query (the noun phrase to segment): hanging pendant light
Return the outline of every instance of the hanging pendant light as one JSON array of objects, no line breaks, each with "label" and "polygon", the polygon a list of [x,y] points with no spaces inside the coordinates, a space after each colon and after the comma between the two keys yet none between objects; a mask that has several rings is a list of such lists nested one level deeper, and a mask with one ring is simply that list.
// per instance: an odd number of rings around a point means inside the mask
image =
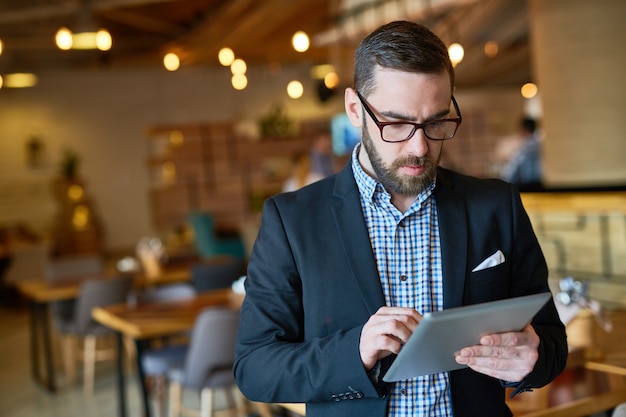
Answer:
[{"label": "hanging pendant light", "polygon": [[92,11],[86,4],[80,11],[72,28],[67,27],[63,27],[58,30],[55,37],[56,45],[62,50],[76,49],[81,50],[94,50],[107,51],[112,48],[113,40],[111,34],[107,29],[100,27],[94,18]]},{"label": "hanging pendant light", "polygon": [[452,43],[448,48],[448,53],[453,66],[455,67],[463,60],[464,56],[464,50],[463,46],[459,43]]}]

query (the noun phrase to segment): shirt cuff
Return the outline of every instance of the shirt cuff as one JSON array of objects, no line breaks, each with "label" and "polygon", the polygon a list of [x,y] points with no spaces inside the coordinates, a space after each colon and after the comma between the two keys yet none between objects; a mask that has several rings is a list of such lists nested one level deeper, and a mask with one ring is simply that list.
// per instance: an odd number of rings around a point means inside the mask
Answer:
[{"label": "shirt cuff", "polygon": [[367,374],[370,379],[374,385],[378,385],[379,383],[379,378],[381,369],[381,365],[380,361],[377,361],[373,368],[371,370],[367,371]]},{"label": "shirt cuff", "polygon": [[505,388],[514,388],[509,398],[512,398],[516,395],[523,392],[531,392],[532,388],[528,386],[525,385],[525,380],[524,380],[517,382],[506,381],[500,380],[500,384]]}]

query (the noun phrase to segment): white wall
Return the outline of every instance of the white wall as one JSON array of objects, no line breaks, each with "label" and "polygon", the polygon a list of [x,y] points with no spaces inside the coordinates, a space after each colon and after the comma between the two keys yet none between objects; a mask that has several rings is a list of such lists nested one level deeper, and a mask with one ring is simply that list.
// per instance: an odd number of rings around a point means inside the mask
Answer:
[{"label": "white wall", "polygon": [[[187,68],[171,74],[163,70],[98,70],[75,72],[40,73],[40,83],[34,88],[19,90],[0,89],[0,223],[23,221],[40,230],[52,218],[55,209],[45,187],[57,173],[63,149],[69,148],[77,152],[82,159],[80,173],[86,184],[87,191],[92,195],[105,229],[105,246],[110,249],[128,248],[133,246],[141,236],[156,233],[151,229],[149,208],[146,128],[157,124],[190,123],[213,121],[248,120],[254,123],[275,103],[283,103],[289,115],[296,119],[324,117],[341,110],[343,105],[340,97],[323,104],[318,100],[305,67],[269,71],[265,68],[248,70],[249,86],[245,91],[234,91],[230,85],[230,73],[228,68]],[[33,168],[26,165],[26,144],[32,135],[39,136],[45,147],[44,161],[41,167]],[[299,100],[289,99],[284,91],[287,81],[298,78],[305,83],[305,95]],[[23,190],[26,183],[40,192],[15,194],[16,190]]]}]

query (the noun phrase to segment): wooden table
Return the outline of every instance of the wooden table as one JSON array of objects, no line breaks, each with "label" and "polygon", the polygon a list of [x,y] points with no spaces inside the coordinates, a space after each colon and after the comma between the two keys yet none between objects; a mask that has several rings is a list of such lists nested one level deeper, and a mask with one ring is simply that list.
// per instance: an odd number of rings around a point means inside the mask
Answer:
[{"label": "wooden table", "polygon": [[[28,299],[30,312],[30,337],[31,371],[35,380],[43,384],[51,393],[56,391],[56,379],[52,355],[52,346],[50,332],[49,304],[53,302],[74,299],[78,296],[81,284],[87,277],[83,276],[65,279],[57,282],[51,282],[43,278],[21,281],[16,283],[17,290]],[[179,265],[173,268],[164,268],[159,276],[148,278],[142,273],[138,273],[133,276],[133,285],[139,289],[159,285],[164,285],[179,282],[189,282],[191,278],[189,268],[183,265]],[[41,372],[40,355],[44,358],[43,365],[45,373]]]},{"label": "wooden table", "polygon": [[610,357],[599,359],[589,360],[585,362],[585,368],[593,370],[600,371],[621,376],[626,378],[626,357],[620,357]]},{"label": "wooden table", "polygon": [[[34,379],[46,386],[50,392],[56,392],[55,372],[53,363],[50,331],[49,302],[74,299],[78,294],[81,279],[72,279],[56,283],[49,282],[42,279],[40,280],[23,281],[16,283],[17,290],[28,299],[30,312],[30,341],[31,371]],[[43,354],[45,374],[41,374],[40,356]]]},{"label": "wooden table", "polygon": [[582,417],[611,410],[622,402],[626,402],[626,387],[623,382],[623,377],[616,382],[613,374],[609,374],[603,369],[588,367],[586,363],[585,366],[566,370],[551,383],[545,387],[537,389],[532,392],[519,394],[513,400],[506,400],[516,416],[525,417]]},{"label": "wooden table", "polygon": [[145,376],[141,364],[141,354],[143,347],[143,341],[151,339],[180,333],[192,328],[195,322],[196,317],[201,310],[208,307],[219,307],[240,308],[243,297],[235,294],[229,289],[222,289],[199,294],[192,299],[181,301],[157,302],[134,306],[125,304],[95,308],[92,313],[93,318],[100,323],[116,331],[118,338],[118,348],[119,352],[117,361],[119,416],[123,417],[127,416],[126,403],[126,395],[123,359],[123,337],[129,337],[134,340],[137,348],[137,364],[139,383],[141,388],[145,416],[150,417],[151,412],[144,382]]}]

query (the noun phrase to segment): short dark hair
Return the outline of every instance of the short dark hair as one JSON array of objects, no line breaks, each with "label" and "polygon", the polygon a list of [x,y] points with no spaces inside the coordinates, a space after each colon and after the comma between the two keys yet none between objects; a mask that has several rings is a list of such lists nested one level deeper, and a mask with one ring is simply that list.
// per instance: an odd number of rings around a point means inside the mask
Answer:
[{"label": "short dark hair", "polygon": [[521,121],[521,127],[531,133],[534,133],[536,129],[537,125],[537,121],[531,118],[523,118]]},{"label": "short dark hair", "polygon": [[375,70],[377,66],[385,68],[408,72],[438,74],[447,71],[450,77],[451,87],[454,87],[454,69],[450,60],[446,46],[434,33],[424,26],[413,22],[403,21],[397,21],[383,25],[364,38],[358,47],[355,54],[354,88],[366,97],[374,87],[375,81]]}]

